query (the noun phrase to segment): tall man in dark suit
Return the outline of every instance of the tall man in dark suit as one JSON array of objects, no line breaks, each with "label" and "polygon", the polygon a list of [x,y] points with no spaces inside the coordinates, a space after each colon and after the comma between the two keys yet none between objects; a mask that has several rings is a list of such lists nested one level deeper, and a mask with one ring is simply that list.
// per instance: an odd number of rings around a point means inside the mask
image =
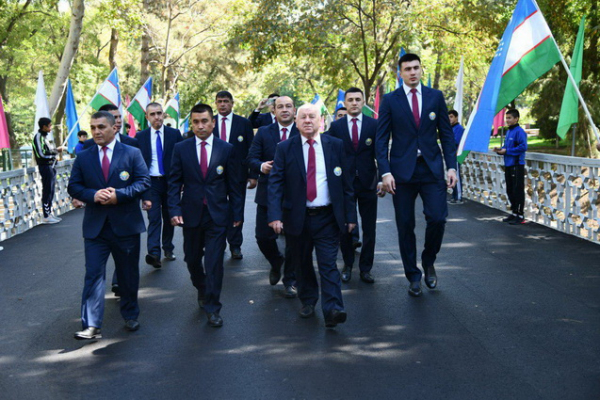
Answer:
[{"label": "tall man in dark suit", "polygon": [[[245,118],[238,115],[234,114],[232,110],[234,102],[232,94],[227,91],[219,91],[216,96],[216,105],[218,113],[213,133],[222,140],[231,143],[234,147],[234,159],[238,162],[237,175],[233,177],[237,182],[243,197],[243,203],[245,203],[246,189],[246,184],[248,189],[254,189],[257,185],[257,174],[253,172],[248,173],[247,156],[254,137],[254,134],[251,123]],[[242,224],[233,227],[233,210],[230,206],[230,223],[228,228],[227,237],[231,253],[232,259],[242,259],[243,255],[241,251],[241,247],[243,242]]]},{"label": "tall man in dark suit", "polygon": [[[268,126],[276,122],[276,114],[274,109],[275,101],[280,95],[276,93],[272,93],[266,98],[261,100],[258,105],[256,109],[250,114],[248,118],[252,125],[255,130],[263,126]],[[265,106],[269,106],[269,112],[265,113],[259,113]]]},{"label": "tall man in dark suit", "polygon": [[269,224],[278,235],[285,229],[291,256],[296,262],[296,275],[298,282],[298,295],[303,305],[299,315],[306,319],[314,314],[314,309],[319,297],[319,288],[312,261],[313,247],[316,252],[319,273],[321,277],[321,303],[326,327],[333,327],[347,320],[342,297],[340,275],[336,263],[340,234],[342,230],[352,231],[356,223],[356,204],[353,197],[351,175],[345,167],[343,144],[339,139],[326,135],[319,135],[320,111],[316,105],[306,104],[298,109],[296,123],[301,134],[278,144],[269,180],[268,216]]},{"label": "tall man in dark suit", "polygon": [[165,255],[165,259],[170,261],[175,260],[173,240],[174,228],[171,224],[167,203],[168,181],[174,145],[182,140],[182,136],[178,130],[163,125],[164,115],[162,107],[159,103],[149,103],[146,109],[146,117],[150,126],[136,135],[137,141],[149,171],[151,186],[143,198],[151,201],[152,206],[148,211],[148,226],[146,262],[156,268],[161,268],[161,227],[162,229],[162,249]]},{"label": "tall man in dark suit", "polygon": [[277,144],[297,135],[298,131],[294,123],[295,113],[295,107],[293,101],[290,97],[285,96],[275,99],[275,113],[277,117],[277,123],[259,128],[248,154],[248,164],[251,172],[259,174],[257,190],[255,200],[257,204],[255,234],[259,248],[271,266],[269,280],[271,285],[276,285],[281,278],[281,267],[285,264],[283,282],[285,288],[284,295],[288,298],[293,298],[297,295],[294,265],[289,253],[289,248],[286,244],[285,257],[279,250],[276,240],[278,236],[268,224],[267,212],[268,208],[268,182],[274,159]]},{"label": "tall man in dark suit", "polygon": [[[150,186],[147,168],[139,150],[121,143],[115,140],[116,128],[114,118],[109,112],[100,111],[91,116],[91,132],[96,145],[79,153],[74,163],[68,186],[68,192],[73,197],[87,203],[83,223],[83,234],[85,245],[86,269],[81,311],[83,330],[75,333],[75,339],[93,339],[100,338],[104,307],[104,287],[106,262],[111,253],[113,257],[121,293],[120,306],[121,314],[126,321],[125,328],[131,332],[139,329],[138,317],[139,309],[137,298],[139,275],[140,233],[146,230],[139,204],[140,197]],[[150,207],[149,202],[145,201],[144,208]]]},{"label": "tall man in dark suit", "polygon": [[[400,58],[399,65],[403,86],[391,93],[384,96],[379,112],[376,146],[379,171],[382,176],[384,189],[393,195],[401,256],[406,276],[410,283],[409,294],[415,298],[422,294],[420,281],[422,274],[416,262],[415,215],[414,209],[416,197],[421,196],[427,224],[424,250],[421,257],[426,284],[431,290],[437,286],[437,279],[434,263],[441,247],[447,214],[446,189],[456,185],[456,148],[453,134],[448,117],[448,112],[442,92],[421,85],[422,70],[420,59],[417,55],[409,53]],[[447,184],[444,175],[444,160],[447,168]],[[443,155],[437,142],[440,138]],[[389,148],[390,135],[392,139],[391,152]]]},{"label": "tall man in dark suit", "polygon": [[[365,283],[375,283],[371,271],[373,265],[376,236],[377,198],[378,189],[380,190],[376,163],[375,144],[377,121],[363,114],[362,109],[364,105],[364,95],[361,89],[353,87],[345,91],[345,104],[348,114],[332,123],[329,130],[330,135],[342,140],[344,144],[345,156],[349,166],[348,172],[353,178],[354,197],[357,201],[361,217],[361,223],[363,234],[363,244],[359,260],[360,278]],[[342,272],[342,282],[350,282],[355,256],[352,234],[343,231],[340,244],[345,266]]]},{"label": "tall man in dark suit", "polygon": [[[198,291],[198,304],[207,314],[209,324],[214,327],[222,326],[220,295],[223,277],[223,256],[226,245],[227,228],[231,223],[237,227],[242,224],[244,207],[240,186],[237,181],[239,162],[235,158],[233,145],[221,140],[212,134],[215,123],[212,108],[204,104],[197,104],[191,109],[190,122],[195,138],[183,141],[175,145],[169,180],[168,199],[171,221],[174,226],[182,226],[183,230],[185,259],[193,284]],[[230,222],[230,208],[233,212],[234,222]]]}]

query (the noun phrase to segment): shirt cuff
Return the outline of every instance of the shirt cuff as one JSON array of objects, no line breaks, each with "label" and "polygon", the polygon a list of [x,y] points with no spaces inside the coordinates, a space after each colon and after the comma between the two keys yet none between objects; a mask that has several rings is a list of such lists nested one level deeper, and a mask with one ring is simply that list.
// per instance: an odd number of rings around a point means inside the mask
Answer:
[{"label": "shirt cuff", "polygon": [[386,173],[382,174],[382,178],[388,175],[391,175],[391,172]]}]

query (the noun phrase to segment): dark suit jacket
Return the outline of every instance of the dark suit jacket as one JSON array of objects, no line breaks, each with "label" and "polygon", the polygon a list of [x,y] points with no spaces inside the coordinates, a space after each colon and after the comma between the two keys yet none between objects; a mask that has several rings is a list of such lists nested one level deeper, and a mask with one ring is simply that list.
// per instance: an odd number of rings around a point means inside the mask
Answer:
[{"label": "dark suit jacket", "polygon": [[[273,122],[273,124],[259,128],[255,136],[247,158],[249,168],[251,173],[258,174],[258,185],[255,197],[255,203],[267,207],[268,205],[268,181],[269,175],[265,175],[260,172],[261,163],[274,160],[275,153],[277,145],[280,141],[279,128],[279,124]],[[295,123],[288,135],[288,139],[299,134]]]},{"label": "dark suit jacket", "polygon": [[[105,182],[101,167],[98,146],[94,146],[80,152],[73,165],[68,186],[68,192],[70,196],[87,203],[83,223],[83,237],[87,239],[97,238],[107,219],[110,223],[113,231],[117,236],[127,236],[141,233],[145,231],[145,225],[139,205],[140,196],[151,186],[147,168],[139,149],[116,142],[110,166],[108,182]],[[94,202],[94,196],[97,190],[113,186],[116,190],[118,204],[114,205],[102,205]]]},{"label": "dark suit jacket", "polygon": [[[286,233],[296,236],[300,235],[303,229],[306,211],[306,196],[307,184],[301,135],[297,135],[279,144],[278,143],[272,170],[269,177],[268,200],[268,221],[282,220]],[[333,211],[340,230],[345,230],[345,224],[357,222],[356,206],[352,184],[352,176],[344,167],[344,153],[342,141],[331,136],[321,135],[326,168],[327,180]],[[338,177],[334,172],[335,168],[340,168],[342,172]]]},{"label": "dark suit jacket", "polygon": [[[231,201],[234,215],[234,221],[243,221],[244,206],[240,186],[231,173],[237,173],[237,161],[234,156],[234,149],[232,145],[214,137],[213,142],[213,147],[206,179],[202,177],[196,146],[196,139],[183,140],[175,145],[169,179],[168,200],[170,217],[183,216],[184,227],[198,227],[202,219],[203,200],[206,196],[208,211],[214,223],[219,226],[227,226],[228,222],[229,203]],[[180,193],[183,187],[183,194]]]},{"label": "dark suit jacket", "polygon": [[348,127],[348,120],[346,116],[333,122],[330,127],[328,134],[343,141],[349,171],[354,171],[364,189],[372,190],[376,190],[378,179],[377,167],[375,161],[376,157],[375,148],[375,143],[377,128],[377,121],[374,119],[363,114],[358,146],[358,150],[354,149]]},{"label": "dark suit jacket", "polygon": [[[121,143],[134,147],[139,148],[137,139],[129,136],[125,135],[119,133],[119,138],[121,142]],[[86,140],[83,144],[83,149],[86,149],[94,146],[95,144],[93,139],[94,138]]]},{"label": "dark suit jacket", "polygon": [[255,129],[273,124],[273,118],[271,114],[272,113],[260,113],[256,111],[254,111],[249,115],[248,119],[251,123],[254,129]]},{"label": "dark suit jacket", "polygon": [[[239,183],[245,183],[248,178],[255,179],[257,178],[257,174],[253,173],[248,174],[247,156],[254,137],[254,134],[252,126],[249,120],[236,114],[233,114],[229,143],[234,146],[234,158],[237,162],[238,172],[236,172],[235,177]],[[219,120],[215,115],[215,125],[213,133],[218,139],[220,136],[219,131],[220,127]]]},{"label": "dark suit jacket", "polygon": [[[439,136],[443,151],[443,155],[447,168],[456,168],[456,149],[453,132],[449,121],[448,112],[442,92],[422,85],[422,109],[419,129],[417,130],[413,115],[406,95],[402,87],[384,96],[379,112],[376,146],[378,167],[381,175],[391,172],[397,181],[404,183],[410,181],[416,167],[417,149],[420,149],[423,157],[436,179],[444,179],[442,153],[437,142]],[[391,132],[392,145],[388,161],[388,149]]]},{"label": "dark suit jacket", "polygon": [[[168,179],[172,159],[172,155],[175,144],[183,140],[179,130],[164,126],[163,160],[163,164],[165,175]],[[136,139],[148,169],[150,169],[152,158],[151,128],[148,128],[137,133]]]}]

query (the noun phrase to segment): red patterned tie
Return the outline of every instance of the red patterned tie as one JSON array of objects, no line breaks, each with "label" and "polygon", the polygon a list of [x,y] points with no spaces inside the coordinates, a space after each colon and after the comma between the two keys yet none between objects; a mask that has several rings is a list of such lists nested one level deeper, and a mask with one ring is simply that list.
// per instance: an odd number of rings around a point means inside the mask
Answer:
[{"label": "red patterned tie", "polygon": [[[200,163],[200,167],[203,178],[206,178],[207,174],[207,157],[208,159],[206,147],[207,142],[205,141],[201,141]],[[204,196],[203,200],[203,204],[206,205],[208,200]]]},{"label": "red patterned tie", "polygon": [[355,151],[358,149],[359,139],[357,122],[357,118],[352,118],[353,125],[352,128],[352,143]]},{"label": "red patterned tie", "polygon": [[221,126],[220,137],[223,141],[227,141],[227,136],[226,125],[225,120],[226,122],[227,118],[222,118],[222,122]]},{"label": "red patterned tie", "polygon": [[281,141],[285,141],[287,138],[287,128],[282,128],[282,134]]},{"label": "red patterned tie", "polygon": [[316,175],[316,159],[315,150],[313,146],[315,141],[312,139],[308,139],[307,142],[309,145],[308,157],[307,174],[307,200],[311,202],[315,200],[317,196]]},{"label": "red patterned tie", "polygon": [[420,115],[418,102],[417,95],[417,90],[416,88],[412,88],[410,92],[412,93],[412,110],[416,125],[417,129],[419,128],[420,122]]},{"label": "red patterned tie", "polygon": [[107,155],[108,147],[104,146],[102,149],[104,153],[101,166],[105,182],[108,182],[110,163],[109,159]]}]

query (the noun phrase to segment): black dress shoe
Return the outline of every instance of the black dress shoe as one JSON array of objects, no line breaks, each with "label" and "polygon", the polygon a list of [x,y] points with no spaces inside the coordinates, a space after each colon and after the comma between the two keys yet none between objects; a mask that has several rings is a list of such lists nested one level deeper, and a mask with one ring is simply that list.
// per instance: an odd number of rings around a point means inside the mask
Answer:
[{"label": "black dress shoe", "polygon": [[152,266],[157,269],[162,267],[162,264],[160,258],[156,256],[149,254],[147,254],[145,258],[146,263]]},{"label": "black dress shoe", "polygon": [[243,259],[243,255],[240,248],[231,248],[231,255],[232,259],[239,260]]},{"label": "black dress shoe", "polygon": [[176,259],[176,255],[172,252],[165,252],[165,259],[168,261],[175,261]]},{"label": "black dress shoe", "polygon": [[125,328],[126,330],[131,332],[136,331],[140,328],[140,325],[138,321],[134,319],[130,319],[132,320],[127,320],[125,324]]},{"label": "black dress shoe", "polygon": [[116,297],[120,297],[121,295],[120,289],[118,284],[112,284],[112,288],[111,289],[114,294]]},{"label": "black dress shoe", "polygon": [[103,338],[102,337],[100,328],[90,327],[87,328],[74,334],[74,338],[78,340],[90,340]]},{"label": "black dress shoe", "polygon": [[299,314],[301,318],[308,318],[314,315],[315,311],[314,310],[314,305],[304,305],[300,311]]},{"label": "black dress shoe", "polygon": [[281,266],[279,267],[271,267],[271,269],[269,275],[269,281],[270,285],[275,285],[280,281],[281,277]]},{"label": "black dress shoe", "polygon": [[345,322],[347,318],[347,315],[345,311],[334,309],[325,317],[325,326],[329,328],[332,328],[337,326],[337,325]]},{"label": "black dress shoe", "polygon": [[289,285],[291,286],[286,286],[284,292],[284,297],[287,298],[296,298],[297,296],[297,289],[293,286]]},{"label": "black dress shoe", "polygon": [[223,325],[223,320],[218,313],[209,313],[207,314],[208,318],[208,324],[212,327],[222,327]]},{"label": "black dress shoe", "polygon": [[425,283],[428,288],[433,289],[437,286],[437,279],[436,272],[434,266],[429,266],[431,267],[424,267],[425,273]]},{"label": "black dress shoe", "polygon": [[373,277],[370,273],[371,272],[361,272],[360,274],[360,278],[363,282],[371,284],[373,284],[375,281]]},{"label": "black dress shoe", "polygon": [[362,243],[359,239],[358,241],[353,241],[353,245],[354,249],[358,249],[358,248],[362,247]]},{"label": "black dress shoe", "polygon": [[413,297],[420,297],[422,294],[421,286],[420,281],[415,281],[417,282],[410,282],[410,285],[408,291],[409,295]]},{"label": "black dress shoe", "polygon": [[342,282],[346,283],[350,281],[351,280],[352,272],[352,267],[346,266],[345,265],[342,271],[341,278]]},{"label": "black dress shoe", "polygon": [[502,222],[506,222],[510,223],[511,222],[517,218],[514,214],[510,214],[510,215],[502,219]]}]

